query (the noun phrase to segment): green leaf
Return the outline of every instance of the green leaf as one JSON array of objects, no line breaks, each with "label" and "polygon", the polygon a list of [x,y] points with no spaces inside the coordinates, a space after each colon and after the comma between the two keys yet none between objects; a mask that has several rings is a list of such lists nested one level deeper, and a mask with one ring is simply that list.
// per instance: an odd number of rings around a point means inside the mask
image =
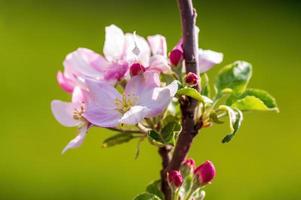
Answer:
[{"label": "green leaf", "polygon": [[231,131],[231,133],[225,136],[223,140],[222,141],[223,143],[227,143],[231,141],[240,127],[243,119],[243,115],[241,111],[235,108],[232,109],[231,107],[223,105],[221,105],[220,107],[219,105],[219,110],[223,110],[227,112],[229,119],[229,123]]},{"label": "green leaf", "polygon": [[243,61],[237,61],[232,64],[225,66],[218,74],[215,86],[217,90],[218,95],[221,95],[225,90],[229,92],[230,91],[232,90],[233,92],[238,94],[244,92],[252,75],[252,67],[250,63]]},{"label": "green leaf", "polygon": [[147,186],[146,191],[149,193],[153,194],[162,199],[164,199],[164,195],[161,190],[161,180],[157,180],[153,182]]},{"label": "green leaf", "polygon": [[160,133],[157,132],[153,130],[150,130],[148,134],[148,138],[151,143],[159,146],[163,146],[164,145],[164,141],[160,134]]},{"label": "green leaf", "polygon": [[205,96],[210,97],[211,92],[209,82],[209,78],[207,74],[206,73],[202,73],[204,74],[201,74],[201,94]]},{"label": "green leaf", "polygon": [[128,142],[136,137],[131,134],[124,133],[120,133],[118,134],[117,134],[104,140],[102,146],[106,148],[106,147],[110,147],[121,144]]},{"label": "green leaf", "polygon": [[173,145],[175,144],[175,140],[177,135],[182,129],[181,124],[179,122],[173,121],[168,123],[167,123],[162,130],[161,133],[162,138],[165,144],[169,144]]},{"label": "green leaf", "polygon": [[145,192],[145,193],[140,194],[133,199],[135,200],[161,200],[159,197],[153,194]]},{"label": "green leaf", "polygon": [[185,95],[197,100],[198,101],[200,102],[204,102],[204,100],[202,96],[196,89],[188,87],[180,89],[177,91],[177,95]]},{"label": "green leaf", "polygon": [[274,111],[279,112],[279,111],[275,98],[272,96],[267,92],[263,90],[257,89],[247,89],[243,94],[238,97],[234,96],[234,95],[230,97],[227,101],[227,104],[233,107],[243,111]]}]

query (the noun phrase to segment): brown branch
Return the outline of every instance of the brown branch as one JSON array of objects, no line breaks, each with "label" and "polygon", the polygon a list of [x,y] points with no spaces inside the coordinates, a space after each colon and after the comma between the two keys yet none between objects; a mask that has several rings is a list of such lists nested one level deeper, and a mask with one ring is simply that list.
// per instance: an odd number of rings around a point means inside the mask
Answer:
[{"label": "brown branch", "polygon": [[169,164],[171,159],[171,154],[170,156],[171,151],[171,147],[167,146],[163,146],[165,147],[160,147],[158,151],[162,159],[162,168],[160,172],[161,180],[161,189],[163,192],[165,196],[165,199],[171,199],[171,192],[167,179],[167,175],[166,170]]},{"label": "brown branch", "polygon": [[[184,97],[179,100],[180,101],[182,116],[182,131],[180,134],[175,147],[172,158],[168,166],[164,172],[163,171],[162,182],[167,181],[167,172],[171,170],[179,170],[182,163],[185,159],[192,143],[193,139],[201,128],[203,124],[201,119],[196,124],[194,120],[194,113],[198,102],[193,99],[188,97]],[[186,73],[191,72],[198,74],[197,61],[197,40],[195,32],[196,14],[192,4],[192,0],[177,0],[182,22],[183,42],[184,57],[185,63]],[[165,200],[171,200],[171,194],[170,188],[161,188],[165,196]]]}]

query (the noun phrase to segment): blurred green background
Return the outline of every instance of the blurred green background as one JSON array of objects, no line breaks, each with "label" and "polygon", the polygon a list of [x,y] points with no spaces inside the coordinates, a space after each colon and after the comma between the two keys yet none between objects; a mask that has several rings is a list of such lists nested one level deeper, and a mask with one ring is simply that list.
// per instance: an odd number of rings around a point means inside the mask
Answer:
[{"label": "blurred green background", "polygon": [[[142,145],[141,155],[138,160],[134,160],[136,142],[109,149],[101,149],[101,141],[113,133],[100,129],[92,129],[82,147],[68,152],[62,156],[60,152],[70,139],[74,137],[76,130],[65,128],[55,121],[50,111],[50,100],[55,99],[68,100],[68,96],[57,86],[55,75],[57,71],[62,69],[62,62],[65,55],[79,47],[86,47],[101,52],[103,44],[105,26],[114,23],[128,32],[136,31],[143,36],[160,33],[167,37],[170,50],[177,41],[181,33],[177,6],[174,0],[145,0],[69,1],[50,0],[6,1],[0,0],[0,36],[1,102],[0,161],[0,199],[11,200],[37,200],[69,199],[76,200],[89,199],[114,200],[118,199],[129,200],[144,189],[149,182],[159,177],[160,161],[156,148],[146,143]],[[196,140],[190,154],[199,164],[208,158],[215,163],[218,173],[214,183],[206,189],[209,200],[279,200],[301,200],[301,148],[300,107],[301,39],[301,2],[297,1],[211,0],[194,0],[198,13],[198,25],[200,29],[200,46],[224,52],[226,64],[241,58],[254,64],[254,77],[249,85],[268,90],[277,98],[281,113],[247,113],[241,129],[235,140],[225,145],[220,142],[228,130],[226,125],[203,130]],[[220,66],[218,66],[208,74],[213,78]]]}]

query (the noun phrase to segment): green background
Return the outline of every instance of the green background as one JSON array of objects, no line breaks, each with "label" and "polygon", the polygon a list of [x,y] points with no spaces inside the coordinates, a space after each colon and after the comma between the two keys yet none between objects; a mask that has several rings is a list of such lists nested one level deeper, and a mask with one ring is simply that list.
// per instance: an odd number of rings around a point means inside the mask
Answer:
[{"label": "green background", "polygon": [[[62,62],[65,55],[79,47],[86,47],[101,52],[104,38],[104,27],[113,23],[119,26],[128,32],[136,31],[143,36],[160,33],[167,37],[169,50],[176,43],[181,34],[178,11],[174,0],[156,0],[58,1],[6,1],[0,0],[0,67],[1,71],[0,146],[0,199],[10,200],[61,199],[82,200],[80,199],[125,200],[132,199],[137,193],[142,192],[147,184],[158,177],[160,166],[160,160],[156,149],[145,142],[139,160],[134,160],[136,142],[109,149],[101,149],[101,141],[113,133],[100,129],[91,130],[82,147],[68,152],[62,156],[60,152],[70,139],[74,137],[76,130],[71,128],[65,128],[55,121],[50,111],[50,103],[52,99],[70,99],[57,85],[55,76],[57,71],[62,69]],[[224,65],[241,58],[250,62],[254,65],[254,77],[249,85],[268,90],[277,98],[281,113],[248,113],[236,138],[230,144],[221,144],[221,140],[228,130],[226,125],[204,129],[194,142],[190,155],[199,163],[209,159],[215,163],[217,170],[217,176],[213,184],[206,188],[208,200],[247,200],[251,199],[270,200],[300,200],[301,176],[300,94],[301,52],[301,1],[239,1],[195,0],[195,6],[198,11],[198,25],[200,29],[200,46],[223,52],[225,56]],[[208,74],[213,77],[221,66],[218,66]]]}]

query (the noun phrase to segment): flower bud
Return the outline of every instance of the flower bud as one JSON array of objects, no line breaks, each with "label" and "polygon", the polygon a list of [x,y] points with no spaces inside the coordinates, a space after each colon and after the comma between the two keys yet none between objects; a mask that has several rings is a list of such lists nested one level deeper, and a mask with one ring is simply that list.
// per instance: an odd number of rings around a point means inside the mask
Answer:
[{"label": "flower bud", "polygon": [[194,170],[195,168],[195,161],[193,159],[189,158],[190,159],[186,159],[183,163],[184,166]]},{"label": "flower bud", "polygon": [[145,69],[144,66],[139,63],[135,63],[131,65],[130,70],[130,74],[131,76],[135,76],[143,73],[144,71],[145,73]]},{"label": "flower bud", "polygon": [[185,76],[185,83],[192,87],[198,85],[200,80],[199,76],[194,73],[190,72]]},{"label": "flower bud", "polygon": [[183,57],[183,51],[179,49],[173,49],[170,53],[169,57],[170,61],[171,64],[175,66],[176,66],[182,61]]},{"label": "flower bud", "polygon": [[170,170],[172,171],[168,172],[168,179],[169,183],[171,186],[175,186],[177,188],[181,186],[183,182],[183,178],[180,172],[176,170]]},{"label": "flower bud", "polygon": [[216,171],[214,166],[212,162],[211,161],[207,161],[195,169],[194,173],[197,178],[198,182],[201,186],[203,186],[211,182],[215,176],[216,175]]},{"label": "flower bud", "polygon": [[181,167],[180,170],[181,168],[181,173],[182,173],[184,177],[192,175],[194,171],[195,167],[195,162],[194,160],[189,158],[190,159],[187,159],[183,162]]},{"label": "flower bud", "polygon": [[60,70],[57,74],[57,81],[60,87],[65,91],[69,93],[72,93],[74,88],[74,85],[72,81],[65,77],[65,76]]}]

